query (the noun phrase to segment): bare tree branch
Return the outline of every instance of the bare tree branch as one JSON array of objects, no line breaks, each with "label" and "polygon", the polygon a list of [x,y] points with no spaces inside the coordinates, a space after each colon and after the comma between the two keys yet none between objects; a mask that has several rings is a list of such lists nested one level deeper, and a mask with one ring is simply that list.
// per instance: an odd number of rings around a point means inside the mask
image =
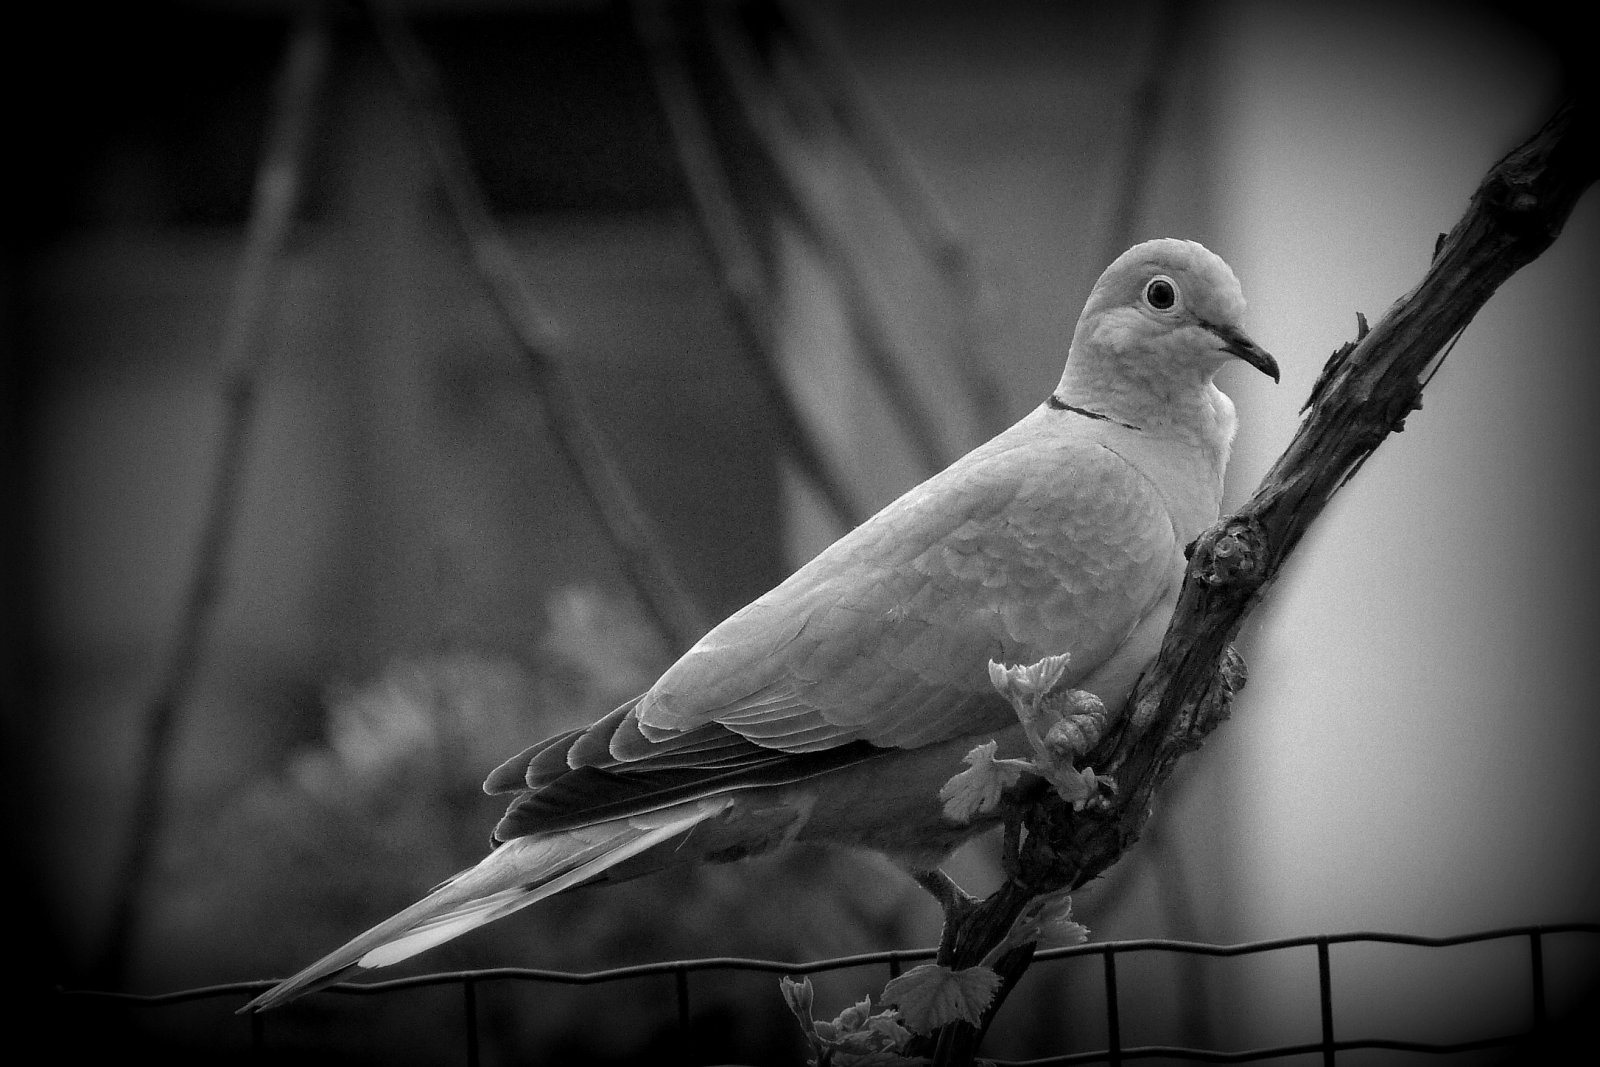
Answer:
[{"label": "bare tree branch", "polygon": [[125,974],[142,902],[165,815],[165,798],[177,718],[190,696],[221,597],[228,552],[234,532],[242,478],[257,408],[259,384],[267,349],[263,340],[280,291],[283,251],[299,201],[306,151],[331,52],[330,35],[319,5],[309,3],[294,26],[277,79],[276,98],[265,150],[258,170],[242,260],[234,284],[220,345],[225,410],[221,444],[213,472],[207,507],[174,640],[159,682],[145,712],[134,763],[138,777],[133,787],[128,848],[113,883],[116,894],[99,967],[105,980],[117,985]]},{"label": "bare tree branch", "polygon": [[843,476],[831,462],[800,415],[776,367],[776,354],[772,343],[773,315],[769,294],[764,290],[758,257],[740,221],[707,119],[697,98],[680,39],[661,6],[648,0],[634,0],[632,7],[636,31],[645,48],[658,99],[671,129],[674,145],[707,250],[715,266],[739,340],[740,349],[760,385],[781,444],[825,502],[842,530],[850,530],[866,517],[851,499]]},{"label": "bare tree branch", "polygon": [[[1109,802],[1077,812],[1042,789],[1024,800],[1022,841],[1009,860],[1008,879],[994,895],[947,921],[939,961],[955,968],[973,966],[1000,941],[1028,902],[1041,893],[1084,885],[1114,863],[1140,837],[1154,796],[1182,755],[1193,750],[1228,713],[1233,695],[1244,682],[1243,665],[1229,643],[1317,516],[1372,452],[1420,405],[1423,374],[1503,282],[1543,252],[1557,236],[1583,191],[1600,176],[1596,115],[1590,102],[1564,104],[1543,128],[1494,166],[1477,189],[1463,218],[1439,244],[1431,267],[1418,285],[1396,303],[1370,332],[1336,352],[1316,386],[1301,428],[1248,503],[1196,539],[1177,609],[1158,658],[1137,684],[1121,720],[1082,762],[1116,779],[1116,793]],[[951,1024],[925,1050],[940,1064],[970,1064],[983,1031],[1032,958],[1031,945],[1003,955],[996,967],[1004,983],[980,1025]]]},{"label": "bare tree branch", "polygon": [[797,56],[812,72],[810,83],[890,204],[907,226],[908,232],[941,277],[958,309],[956,327],[962,331],[961,341],[945,351],[950,368],[968,392],[984,434],[997,433],[1007,425],[1003,397],[995,372],[983,353],[981,283],[976,257],[913,161],[911,155],[872,98],[834,32],[808,5],[790,0],[776,0],[774,23]]},{"label": "bare tree branch", "polygon": [[1130,96],[1128,116],[1123,126],[1123,160],[1117,175],[1106,239],[1099,262],[1109,263],[1139,240],[1135,232],[1148,205],[1155,163],[1159,158],[1176,73],[1180,72],[1184,46],[1190,39],[1191,22],[1187,6],[1175,0],[1164,0],[1148,13],[1149,26],[1143,45],[1143,61]]},{"label": "bare tree branch", "polygon": [[939,430],[940,422],[920,397],[909,364],[874,303],[871,285],[842,238],[793,172],[780,120],[787,113],[782,101],[761,73],[761,62],[746,32],[721,5],[711,5],[706,12],[709,41],[746,130],[787,216],[822,257],[838,286],[845,316],[858,343],[863,363],[876,382],[926,476],[938,472],[952,459]]},{"label": "bare tree branch", "polygon": [[401,83],[451,211],[466,240],[472,261],[495,307],[520,350],[555,443],[605,531],[625,573],[640,596],[653,623],[674,649],[685,650],[708,629],[708,620],[672,565],[656,530],[588,412],[583,396],[554,353],[553,328],[546,322],[514,252],[493,219],[475,179],[468,157],[442,99],[434,71],[404,21],[385,5],[376,4],[367,9],[384,54]]}]

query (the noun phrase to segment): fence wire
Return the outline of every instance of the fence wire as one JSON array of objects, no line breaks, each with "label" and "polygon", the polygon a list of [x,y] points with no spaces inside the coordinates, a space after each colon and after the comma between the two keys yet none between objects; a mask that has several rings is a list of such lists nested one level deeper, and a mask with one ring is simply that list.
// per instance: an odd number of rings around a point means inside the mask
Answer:
[{"label": "fence wire", "polygon": [[[1107,1048],[1024,1060],[986,1060],[998,1067],[1039,1067],[1161,1058],[1210,1063],[1245,1063],[1320,1053],[1323,1064],[1335,1065],[1339,1053],[1360,1050],[1386,1050],[1447,1055],[1509,1046],[1540,1037],[1552,1024],[1547,981],[1546,947],[1551,938],[1575,939],[1600,933],[1600,922],[1512,927],[1445,937],[1369,932],[1302,936],[1223,945],[1164,939],[1125,940],[1040,950],[1035,963],[1078,957],[1100,957],[1105,1000]],[[1118,959],[1142,953],[1170,953],[1214,957],[1239,957],[1315,946],[1318,974],[1320,1040],[1232,1051],[1165,1045],[1124,1045],[1118,993]],[[1531,1010],[1532,1027],[1521,1031],[1462,1041],[1428,1042],[1378,1037],[1350,1039],[1336,1037],[1336,1002],[1332,960],[1335,945],[1384,944],[1437,948],[1520,938],[1528,943],[1527,1005]],[[462,1062],[470,1067],[481,1064],[477,989],[487,982],[512,982],[576,986],[597,985],[650,977],[672,978],[680,1033],[688,1034],[694,1017],[691,975],[707,972],[740,972],[794,976],[881,965],[893,979],[908,965],[933,960],[933,949],[882,951],[809,962],[723,957],[671,961],[586,972],[507,967],[441,972],[363,984],[339,983],[316,993],[374,998],[419,987],[458,985],[461,991]],[[58,997],[65,1003],[113,1002],[132,1007],[154,1007],[215,1000],[228,1012],[275,983],[272,979],[204,986],[165,994],[136,994],[84,989],[58,989]],[[248,1029],[248,1045],[257,1052],[266,1051],[273,1013],[237,1016],[239,1027]]]}]

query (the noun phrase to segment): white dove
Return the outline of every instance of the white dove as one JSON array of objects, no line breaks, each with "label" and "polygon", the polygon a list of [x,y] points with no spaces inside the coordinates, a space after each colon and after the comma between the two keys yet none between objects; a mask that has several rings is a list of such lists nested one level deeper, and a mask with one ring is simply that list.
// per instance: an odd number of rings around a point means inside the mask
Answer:
[{"label": "white dove", "polygon": [[1239,327],[1245,305],[1239,283],[1225,261],[1195,242],[1161,238],[1135,246],[1105,269],[1082,311],[1056,392],[1020,421],[893,502],[703,637],[646,692],[587,728],[558,735],[521,752],[487,777],[486,792],[517,794],[494,832],[498,845],[482,862],[252,1001],[244,1010],[270,1009],[355,969],[388,966],[579,883],[634,876],[675,863],[743,858],[798,839],[881,849],[913,872],[925,873],[993,819],[957,824],[944,815],[938,793],[972,747],[992,737],[1018,755],[1025,750],[1016,714],[991,685],[988,662],[1030,664],[1055,653],[1071,653],[1064,684],[1096,694],[1114,714],[1158,648],[1180,586],[1186,545],[1218,517],[1224,469],[1237,423],[1232,402],[1212,383],[1217,370],[1237,357],[1278,380],[1278,366]]}]

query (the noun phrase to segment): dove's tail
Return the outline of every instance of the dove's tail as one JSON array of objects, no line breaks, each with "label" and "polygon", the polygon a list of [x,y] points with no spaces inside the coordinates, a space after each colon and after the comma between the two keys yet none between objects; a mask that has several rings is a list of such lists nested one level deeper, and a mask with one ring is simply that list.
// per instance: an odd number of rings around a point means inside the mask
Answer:
[{"label": "dove's tail", "polygon": [[599,876],[613,867],[685,833],[725,809],[730,802],[726,797],[707,797],[643,815],[636,815],[564,831],[518,837],[496,848],[482,862],[440,884],[430,894],[252,1000],[240,1012],[267,1010],[339,980],[351,970],[384,967],[404,960],[561,891]]}]

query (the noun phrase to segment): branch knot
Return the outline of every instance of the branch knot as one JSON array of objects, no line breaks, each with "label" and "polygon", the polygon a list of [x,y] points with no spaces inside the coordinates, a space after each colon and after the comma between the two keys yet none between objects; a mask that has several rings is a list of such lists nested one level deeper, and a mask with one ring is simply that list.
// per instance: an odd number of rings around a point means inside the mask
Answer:
[{"label": "branch knot", "polygon": [[1245,583],[1252,589],[1264,580],[1267,572],[1262,533],[1251,523],[1241,519],[1235,519],[1203,533],[1194,546],[1193,570],[1197,577],[1209,587],[1230,587]]}]

